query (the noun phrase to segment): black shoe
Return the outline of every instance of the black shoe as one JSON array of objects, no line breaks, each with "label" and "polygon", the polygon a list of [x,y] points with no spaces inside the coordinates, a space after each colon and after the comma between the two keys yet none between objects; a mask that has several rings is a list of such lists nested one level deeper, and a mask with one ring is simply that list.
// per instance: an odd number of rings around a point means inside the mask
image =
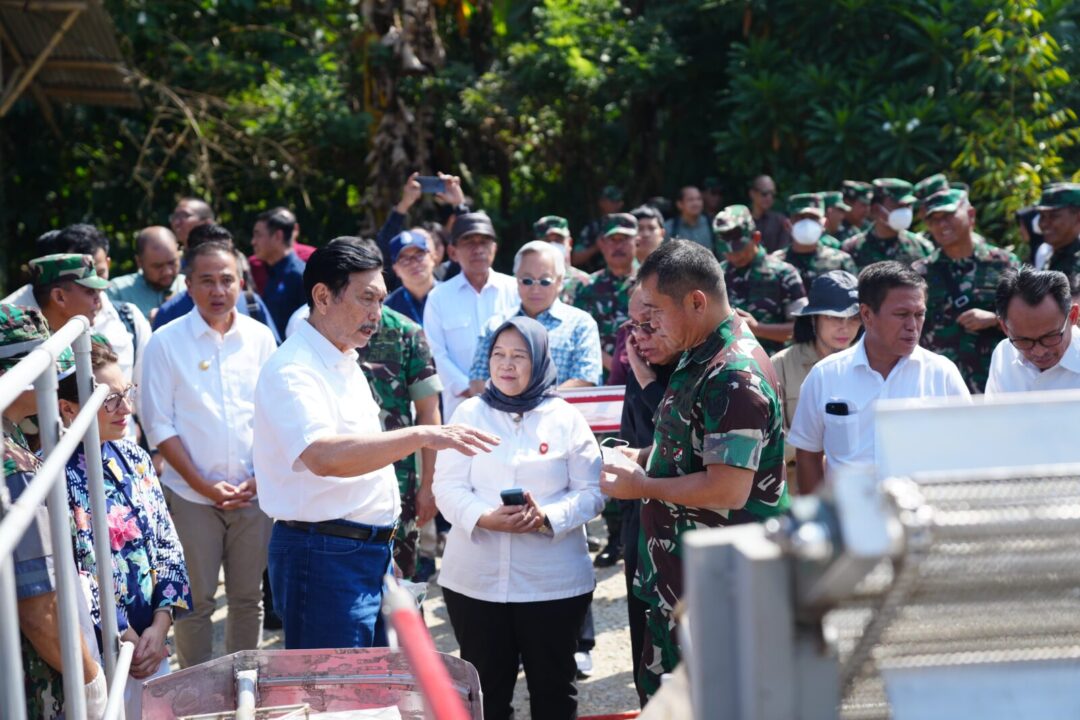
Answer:
[{"label": "black shoe", "polygon": [[421,557],[417,562],[415,571],[413,577],[413,582],[427,582],[434,574],[436,570],[435,562],[432,558]]},{"label": "black shoe", "polygon": [[622,558],[622,547],[609,542],[594,560],[594,567],[601,568],[610,567],[617,563]]}]

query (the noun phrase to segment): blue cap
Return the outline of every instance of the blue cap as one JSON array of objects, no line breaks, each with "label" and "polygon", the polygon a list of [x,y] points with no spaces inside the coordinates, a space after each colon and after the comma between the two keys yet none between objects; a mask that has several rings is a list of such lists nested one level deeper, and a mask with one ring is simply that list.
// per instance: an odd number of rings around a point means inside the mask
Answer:
[{"label": "blue cap", "polygon": [[418,233],[408,231],[404,231],[391,239],[389,246],[390,262],[395,264],[402,250],[411,247],[415,247],[427,252],[430,250],[426,237]]}]

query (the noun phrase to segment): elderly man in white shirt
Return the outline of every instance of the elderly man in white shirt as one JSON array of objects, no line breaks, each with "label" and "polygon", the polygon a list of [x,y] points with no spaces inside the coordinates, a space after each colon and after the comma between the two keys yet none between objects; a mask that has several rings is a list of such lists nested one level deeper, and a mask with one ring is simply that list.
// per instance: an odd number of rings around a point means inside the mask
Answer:
[{"label": "elderly man in white shirt", "polygon": [[383,576],[391,567],[392,545],[400,508],[399,491],[392,463],[423,448],[456,449],[467,454],[489,451],[499,438],[459,425],[440,426],[422,425],[386,432],[381,430],[378,407],[357,360],[356,348],[365,346],[378,328],[385,291],[380,250],[371,242],[347,237],[335,239],[309,257],[303,277],[311,315],[263,366],[256,386],[254,463],[263,509],[276,520],[270,542],[269,569],[276,610],[284,623],[286,648],[368,647],[387,643],[380,612]]},{"label": "elderly man in white shirt", "polygon": [[261,584],[272,522],[258,505],[252,455],[255,382],[260,369],[277,348],[268,326],[236,312],[235,306],[240,290],[240,273],[230,244],[213,240],[188,251],[186,285],[196,308],[159,329],[147,346],[141,412],[148,437],[168,463],[161,477],[170,502],[170,509],[187,561],[194,604],[193,612],[176,621],[174,631],[180,664],[183,668],[212,660],[213,636],[212,616],[220,569],[224,566],[228,616],[225,636],[227,653],[258,648],[261,638],[263,613]]},{"label": "elderly man in white shirt", "polygon": [[1075,327],[1080,309],[1071,296],[1069,281],[1065,274],[1055,271],[1038,271],[1025,265],[1019,270],[1005,275],[999,282],[996,301],[1000,326],[1007,336],[994,350],[986,390],[988,396],[1012,392],[1080,389],[1080,334]]},{"label": "elderly man in white shirt", "polygon": [[823,359],[811,371],[802,386],[799,401],[787,440],[796,448],[797,479],[802,493],[812,493],[823,481],[826,467],[875,462],[875,402],[880,399],[970,396],[958,368],[948,359],[918,346],[926,311],[926,283],[911,268],[894,261],[871,264],[860,273],[858,292],[864,335],[854,346]]},{"label": "elderly man in white shirt", "polygon": [[462,273],[435,287],[430,293],[425,307],[423,325],[443,387],[443,416],[449,418],[460,403],[476,393],[470,386],[470,371],[481,333],[488,321],[495,316],[509,317],[519,304],[517,281],[513,277],[491,270],[497,249],[495,232],[489,217],[483,212],[463,214],[455,219],[449,248],[450,256],[462,266]]}]

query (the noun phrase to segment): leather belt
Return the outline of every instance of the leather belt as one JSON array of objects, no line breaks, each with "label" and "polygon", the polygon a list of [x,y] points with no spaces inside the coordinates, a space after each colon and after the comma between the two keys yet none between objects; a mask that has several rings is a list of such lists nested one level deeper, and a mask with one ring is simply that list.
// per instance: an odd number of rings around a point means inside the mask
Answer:
[{"label": "leather belt", "polygon": [[282,521],[284,525],[290,528],[362,541],[370,540],[379,543],[389,543],[395,538],[397,526],[377,529],[369,526],[353,525],[343,525],[331,522]]}]

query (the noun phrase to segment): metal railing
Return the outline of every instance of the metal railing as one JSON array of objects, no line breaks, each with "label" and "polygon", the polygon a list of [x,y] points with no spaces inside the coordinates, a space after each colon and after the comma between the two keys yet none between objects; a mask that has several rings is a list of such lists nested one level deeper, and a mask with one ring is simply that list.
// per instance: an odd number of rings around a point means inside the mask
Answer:
[{"label": "metal railing", "polygon": [[[43,463],[17,501],[7,508],[0,519],[0,718],[25,720],[27,713],[20,646],[13,552],[36,516],[40,503],[47,502],[56,586],[63,672],[64,712],[67,720],[85,720],[87,716],[84,691],[79,603],[86,603],[74,562],[71,519],[68,505],[65,465],[84,439],[99,594],[104,667],[109,693],[104,720],[123,719],[123,697],[134,647],[131,643],[119,643],[99,430],[96,416],[109,390],[104,385],[94,390],[90,354],[90,323],[84,316],[76,316],[0,378],[0,410],[6,410],[32,383],[36,397]],[[80,410],[67,429],[61,429],[57,393],[56,359],[70,345],[74,350]]]}]

